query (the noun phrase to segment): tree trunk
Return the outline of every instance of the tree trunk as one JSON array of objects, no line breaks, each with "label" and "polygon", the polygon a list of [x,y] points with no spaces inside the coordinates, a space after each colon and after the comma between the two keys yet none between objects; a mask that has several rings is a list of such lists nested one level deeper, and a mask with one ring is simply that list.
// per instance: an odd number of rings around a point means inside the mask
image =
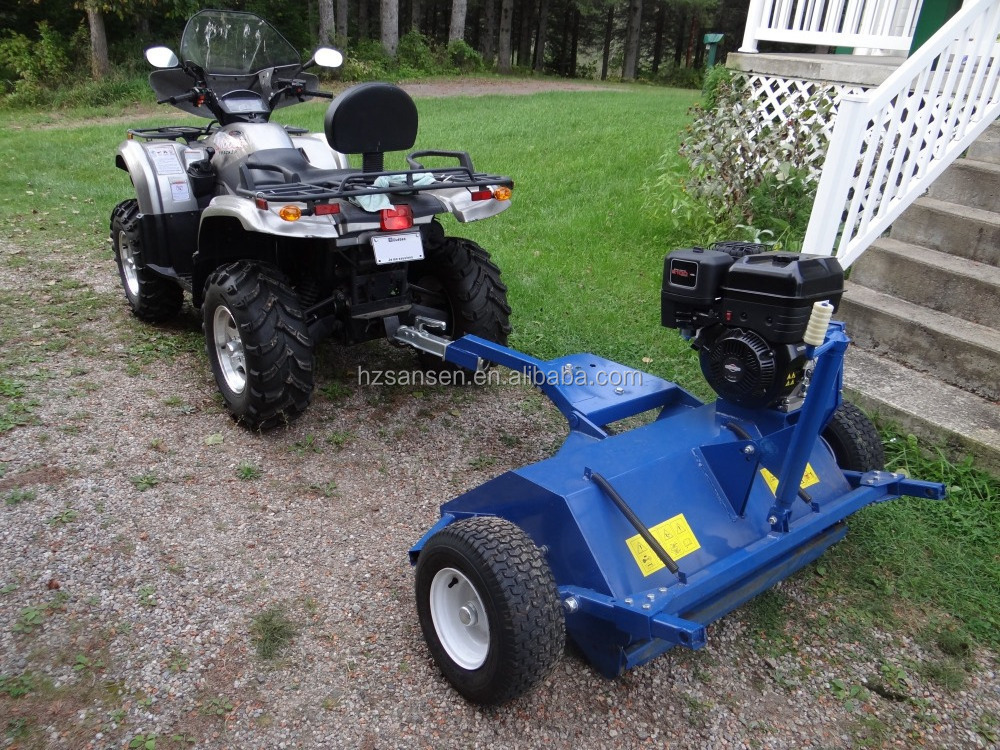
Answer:
[{"label": "tree trunk", "polygon": [[676,27],[675,48],[674,57],[675,67],[680,68],[683,56],[685,38],[685,34],[687,22],[687,12],[681,11],[680,19]]},{"label": "tree trunk", "polygon": [[629,0],[629,14],[626,32],[626,44],[622,76],[622,80],[635,80],[639,53],[639,46],[642,15],[642,0]]},{"label": "tree trunk", "polygon": [[334,0],[318,0],[319,20],[318,42],[320,46],[328,46],[334,43],[336,35]]},{"label": "tree trunk", "polygon": [[369,19],[370,15],[369,8],[369,0],[359,0],[358,9],[357,35],[359,40],[366,40],[370,38],[369,26],[370,24]]},{"label": "tree trunk", "polygon": [[662,60],[663,46],[663,36],[665,20],[665,8],[662,0],[658,0],[656,8],[656,13],[654,43],[652,65],[651,69],[653,74],[657,73]]},{"label": "tree trunk", "polygon": [[545,50],[549,4],[549,0],[541,0],[540,5],[533,68],[536,72],[544,72],[545,62]]},{"label": "tree trunk", "polygon": [[569,75],[572,79],[577,77],[577,65],[578,49],[581,14],[579,8],[574,7],[573,14],[573,19],[571,40],[570,61]]},{"label": "tree trunk", "polygon": [[512,67],[512,24],[514,0],[502,0],[500,12],[498,56],[498,68],[501,73],[510,74]]},{"label": "tree trunk", "polygon": [[688,39],[688,43],[685,66],[687,67],[691,67],[693,50],[695,44],[699,25],[697,13],[693,13],[692,16],[690,32]]},{"label": "tree trunk", "polygon": [[484,26],[485,26],[481,40],[480,51],[486,64],[492,66],[496,53],[497,25],[497,0],[484,0]]},{"label": "tree trunk", "polygon": [[398,31],[399,23],[399,13],[398,0],[380,0],[381,20],[381,43],[386,53],[391,57],[395,57],[398,45],[399,35]]},{"label": "tree trunk", "polygon": [[346,47],[348,38],[348,0],[336,0],[336,27],[338,34],[337,38],[339,46]]},{"label": "tree trunk", "polygon": [[85,6],[90,34],[91,66],[92,75],[97,81],[105,78],[111,71],[108,55],[108,48],[103,15],[96,2],[88,1]]},{"label": "tree trunk", "polygon": [[563,14],[563,22],[557,61],[555,61],[557,69],[560,75],[564,77],[568,76],[569,68],[569,37],[572,18],[572,11],[570,7],[572,0],[570,0]]},{"label": "tree trunk", "polygon": [[422,23],[422,10],[423,12],[422,0],[412,0],[411,5],[411,12],[410,27],[412,31],[420,32]]},{"label": "tree trunk", "polygon": [[519,66],[526,67],[530,64],[531,54],[531,40],[534,21],[535,0],[521,0],[520,34],[517,52],[517,62]]},{"label": "tree trunk", "polygon": [[452,6],[451,21],[448,39],[449,43],[456,40],[464,40],[465,30],[465,23],[467,11],[467,0],[452,0]]},{"label": "tree trunk", "polygon": [[601,75],[601,80],[607,80],[612,39],[614,22],[614,5],[609,5],[606,16],[605,31]]}]

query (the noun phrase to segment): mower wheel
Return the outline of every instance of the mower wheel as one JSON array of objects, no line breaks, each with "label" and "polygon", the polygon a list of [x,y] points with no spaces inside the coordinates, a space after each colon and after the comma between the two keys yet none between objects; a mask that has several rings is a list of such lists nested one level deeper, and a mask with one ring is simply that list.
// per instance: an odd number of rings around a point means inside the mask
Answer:
[{"label": "mower wheel", "polygon": [[[501,280],[501,271],[490,259],[490,255],[474,241],[447,236],[439,246],[425,248],[425,259],[410,264],[408,275],[413,300],[416,304],[443,311],[446,321],[445,335],[453,340],[470,333],[504,345],[511,330],[509,319],[511,309],[507,302],[507,287]],[[455,369],[451,365],[432,355],[419,353],[421,364],[427,369]]]},{"label": "mower wheel", "polygon": [[208,277],[202,310],[208,355],[218,387],[233,417],[253,429],[265,430],[292,421],[308,406],[313,388],[313,345],[295,294],[280,271],[272,267],[246,262],[236,262],[220,268]]},{"label": "mower wheel", "polygon": [[416,602],[421,628],[435,662],[452,685],[467,699],[478,704],[500,704],[524,694],[548,674],[562,656],[565,640],[563,615],[553,575],[540,549],[518,526],[497,517],[480,516],[457,521],[432,536],[419,554],[416,569]]},{"label": "mower wheel", "polygon": [[861,409],[847,401],[843,401],[824,429],[822,436],[831,449],[840,468],[846,470],[863,472],[883,469],[885,464],[885,456],[880,436],[873,423]]},{"label": "mower wheel", "polygon": [[139,212],[137,200],[131,199],[122,202],[113,210],[110,225],[110,235],[114,254],[127,300],[134,315],[140,319],[149,322],[162,322],[176,315],[184,302],[182,288],[172,281],[156,274],[145,267],[141,235],[138,222]]}]

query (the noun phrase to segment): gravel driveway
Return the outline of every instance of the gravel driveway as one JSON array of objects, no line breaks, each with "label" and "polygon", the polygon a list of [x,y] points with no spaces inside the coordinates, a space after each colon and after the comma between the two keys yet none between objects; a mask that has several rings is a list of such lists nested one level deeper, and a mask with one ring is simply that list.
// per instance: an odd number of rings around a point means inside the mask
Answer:
[{"label": "gravel driveway", "polygon": [[[613,682],[596,675],[572,649],[537,691],[501,708],[482,710],[464,702],[435,670],[419,633],[406,550],[437,520],[439,503],[505,470],[548,456],[563,438],[561,418],[543,398],[523,387],[455,389],[359,386],[357,369],[411,368],[413,355],[381,343],[350,350],[322,347],[314,403],[294,426],[258,436],[232,424],[220,404],[201,345],[199,316],[190,308],[170,327],[147,327],[130,318],[108,250],[93,266],[45,247],[46,262],[22,262],[44,249],[0,243],[0,320],[10,337],[0,345],[19,354],[1,376],[0,413],[22,415],[27,423],[0,434],[0,746],[60,748],[577,748],[610,747],[714,748],[993,747],[1000,731],[1000,684],[997,655],[913,641],[841,610],[837,594],[807,571],[710,628],[708,648],[695,653],[678,650]],[[268,610],[293,623],[293,639],[270,660],[257,656],[252,631]],[[950,681],[921,665],[959,664],[960,677]]]}]

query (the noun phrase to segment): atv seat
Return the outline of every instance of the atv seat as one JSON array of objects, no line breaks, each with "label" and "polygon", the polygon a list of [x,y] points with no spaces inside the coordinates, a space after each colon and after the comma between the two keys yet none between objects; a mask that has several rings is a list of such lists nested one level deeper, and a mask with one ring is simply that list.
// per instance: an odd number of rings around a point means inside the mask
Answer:
[{"label": "atv seat", "polygon": [[[267,186],[302,183],[334,188],[348,175],[357,173],[354,169],[320,169],[310,164],[301,151],[295,148],[276,148],[257,151],[242,164],[233,164],[233,171],[238,171],[236,175],[224,175],[223,179],[229,184],[238,184],[242,187],[251,190]],[[230,176],[237,178],[230,180]]]},{"label": "atv seat", "polygon": [[325,116],[324,127],[328,143],[335,150],[345,154],[362,154],[364,172],[381,172],[384,168],[384,152],[408,150],[415,144],[418,124],[417,111],[412,99],[405,91],[391,84],[374,82],[354,86],[341,93],[331,103]]}]

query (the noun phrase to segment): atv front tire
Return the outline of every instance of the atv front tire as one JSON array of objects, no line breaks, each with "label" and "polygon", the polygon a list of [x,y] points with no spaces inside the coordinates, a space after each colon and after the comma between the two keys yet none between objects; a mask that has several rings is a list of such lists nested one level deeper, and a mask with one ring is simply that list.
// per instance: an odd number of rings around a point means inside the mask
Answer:
[{"label": "atv front tire", "polygon": [[121,202],[112,212],[110,234],[115,258],[126,297],[134,315],[140,319],[149,322],[162,322],[178,314],[183,302],[183,293],[181,287],[172,281],[156,274],[146,268],[138,220],[139,208],[135,198]]},{"label": "atv front tire", "polygon": [[216,270],[208,279],[202,308],[207,351],[219,389],[232,416],[238,421],[253,429],[265,430],[288,423],[300,415],[309,404],[314,384],[313,345],[295,294],[280,271],[275,268],[253,263],[236,262]]},{"label": "atv front tire", "polygon": [[[410,264],[408,276],[413,301],[419,305],[444,312],[446,327],[443,334],[453,340],[470,333],[505,346],[511,329],[509,318],[511,309],[507,301],[507,287],[501,280],[500,270],[490,259],[490,255],[475,242],[464,238],[446,237],[438,247],[425,248],[425,259]],[[432,354],[420,353],[420,361],[426,369],[452,369]]]}]

